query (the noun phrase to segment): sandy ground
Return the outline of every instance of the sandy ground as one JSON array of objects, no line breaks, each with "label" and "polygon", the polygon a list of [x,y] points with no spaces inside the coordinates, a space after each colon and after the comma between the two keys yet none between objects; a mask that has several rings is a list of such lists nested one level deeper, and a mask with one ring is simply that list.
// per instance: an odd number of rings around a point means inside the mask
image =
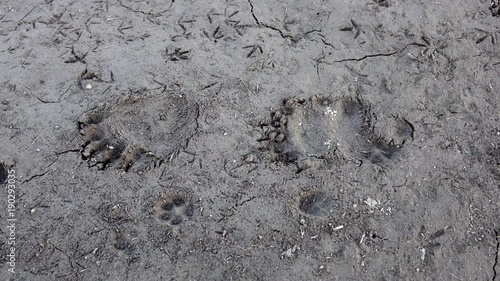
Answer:
[{"label": "sandy ground", "polygon": [[500,10],[496,0],[428,1],[373,0],[297,1],[230,0],[220,1],[138,1],[134,0],[58,1],[0,1],[0,180],[4,186],[1,202],[0,280],[500,280],[499,246],[500,226],[500,129],[499,122],[500,56]]}]

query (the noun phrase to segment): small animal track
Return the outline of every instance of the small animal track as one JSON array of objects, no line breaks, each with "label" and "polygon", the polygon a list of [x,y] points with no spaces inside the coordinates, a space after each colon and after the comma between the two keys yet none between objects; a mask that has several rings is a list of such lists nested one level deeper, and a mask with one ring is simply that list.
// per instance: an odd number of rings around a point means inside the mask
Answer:
[{"label": "small animal track", "polygon": [[166,197],[160,199],[154,206],[154,211],[158,219],[162,222],[166,223],[170,226],[177,226],[184,222],[193,217],[194,211],[194,206],[191,201],[186,198],[186,197],[179,194],[173,194]]},{"label": "small animal track", "polygon": [[113,247],[117,250],[123,251],[128,255],[132,254],[135,249],[135,246],[129,241],[125,235],[125,234],[118,230],[115,230],[115,237],[113,243]]},{"label": "small animal track", "polygon": [[327,216],[332,212],[335,205],[334,201],[330,198],[323,192],[315,190],[311,190],[302,193],[297,200],[297,204],[300,211],[306,214],[319,217],[323,217]]},{"label": "small animal track", "polygon": [[369,103],[362,101],[357,95],[352,97],[346,96],[334,99],[329,97],[315,96],[309,99],[297,98],[285,100],[280,110],[271,113],[271,116],[260,123],[262,137],[258,140],[263,144],[262,149],[270,152],[271,160],[287,163],[298,163],[307,159],[325,160],[330,161],[337,156],[341,156],[345,159],[362,163],[363,159],[382,166],[399,151],[405,142],[413,136],[413,126],[403,118],[394,117],[386,136],[381,136],[374,131]]},{"label": "small animal track", "polygon": [[190,50],[184,50],[180,48],[173,48],[175,49],[171,52],[170,53],[167,47],[166,52],[166,57],[171,61],[175,61],[188,60],[189,58]]},{"label": "small animal track", "polygon": [[81,116],[78,122],[82,139],[82,146],[81,155],[83,160],[88,160],[90,166],[96,166],[100,169],[105,169],[108,165],[116,163],[118,167],[126,171],[132,167],[137,171],[144,171],[160,165],[166,160],[171,160],[179,150],[186,147],[189,139],[196,132],[197,126],[198,106],[188,101],[186,97],[181,95],[160,96],[156,95],[148,95],[139,97],[128,97],[112,105],[101,106]]}]

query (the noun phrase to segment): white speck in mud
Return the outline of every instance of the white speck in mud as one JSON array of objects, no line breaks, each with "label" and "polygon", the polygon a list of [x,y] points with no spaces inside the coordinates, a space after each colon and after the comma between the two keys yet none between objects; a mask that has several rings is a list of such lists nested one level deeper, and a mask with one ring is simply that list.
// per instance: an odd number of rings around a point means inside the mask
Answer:
[{"label": "white speck in mud", "polygon": [[288,258],[292,258],[294,253],[298,250],[301,249],[296,245],[295,245],[291,248],[290,248],[282,253],[282,256],[284,256]]},{"label": "white speck in mud", "polygon": [[342,225],[338,225],[340,226],[332,227],[333,232],[334,231],[338,231],[343,229],[345,227]]},{"label": "white speck in mud", "polygon": [[369,206],[373,208],[374,207],[379,204],[379,202],[371,198],[366,198],[368,199],[363,202],[365,203]]},{"label": "white speck in mud", "polygon": [[87,84],[86,87],[87,91],[88,90],[92,89],[92,85],[91,84]]},{"label": "white speck in mud", "polygon": [[330,151],[331,147],[331,143],[332,141],[330,138],[328,141],[323,143],[323,145],[327,146],[327,147]]},{"label": "white speck in mud", "polygon": [[337,111],[336,110],[332,110],[329,106],[327,107],[326,108],[326,109],[324,113],[326,115],[330,115],[332,120],[332,122],[335,118],[337,114]]}]

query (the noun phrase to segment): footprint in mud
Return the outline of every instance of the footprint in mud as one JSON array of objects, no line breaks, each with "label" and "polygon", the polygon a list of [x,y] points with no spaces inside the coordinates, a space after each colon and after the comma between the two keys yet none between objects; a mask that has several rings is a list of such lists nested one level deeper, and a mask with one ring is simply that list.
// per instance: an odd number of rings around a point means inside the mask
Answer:
[{"label": "footprint in mud", "polygon": [[299,210],[307,215],[319,217],[325,217],[329,215],[333,210],[336,206],[334,200],[330,198],[323,192],[315,190],[312,190],[301,193],[296,200],[297,205]]},{"label": "footprint in mud", "polygon": [[108,165],[116,163],[118,167],[126,171],[132,168],[137,171],[144,171],[162,164],[166,160],[171,160],[179,150],[186,147],[189,139],[196,132],[197,126],[198,107],[195,103],[191,103],[182,95],[159,96],[151,95],[137,97],[127,97],[113,105],[103,105],[86,113],[79,118],[78,122],[82,139],[82,148],[81,155],[83,159],[88,161],[90,166],[96,166],[100,169],[105,169]]},{"label": "footprint in mud", "polygon": [[160,221],[165,223],[170,226],[177,226],[181,224],[189,219],[193,217],[194,211],[194,207],[193,203],[184,196],[177,194],[172,194],[168,196],[160,199],[154,206],[154,211],[157,217]]},{"label": "footprint in mud", "polygon": [[129,241],[125,235],[125,234],[118,230],[115,230],[115,235],[113,242],[113,247],[117,250],[125,252],[126,254],[130,254],[135,250],[135,246]]},{"label": "footprint in mud", "polygon": [[273,112],[270,117],[259,124],[262,129],[262,136],[259,140],[263,145],[263,149],[271,152],[271,160],[280,161],[286,163],[299,163],[312,160],[316,161],[333,159],[337,156],[360,163],[365,160],[383,167],[401,148],[405,142],[413,136],[413,126],[402,118],[394,117],[386,133],[382,135],[375,133],[369,104],[361,100],[357,95],[335,98],[315,96],[309,99],[303,99],[297,98],[285,100],[280,110]]}]

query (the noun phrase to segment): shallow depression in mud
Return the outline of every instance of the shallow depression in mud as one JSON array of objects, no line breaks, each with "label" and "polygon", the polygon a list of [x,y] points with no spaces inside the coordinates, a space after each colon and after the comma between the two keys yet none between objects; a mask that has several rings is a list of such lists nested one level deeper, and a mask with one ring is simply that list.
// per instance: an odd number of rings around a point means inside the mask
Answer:
[{"label": "shallow depression in mud", "polygon": [[406,141],[412,137],[413,127],[397,118],[393,118],[392,126],[388,133],[375,133],[371,106],[357,96],[344,96],[337,98],[314,96],[308,99],[298,98],[285,100],[280,110],[271,113],[271,116],[260,123],[262,130],[262,137],[258,140],[263,143],[262,150],[270,152],[271,159],[288,163],[295,163],[307,159],[315,159],[329,161],[339,157],[347,160],[360,162],[366,160],[374,164],[383,165],[398,152]]}]

